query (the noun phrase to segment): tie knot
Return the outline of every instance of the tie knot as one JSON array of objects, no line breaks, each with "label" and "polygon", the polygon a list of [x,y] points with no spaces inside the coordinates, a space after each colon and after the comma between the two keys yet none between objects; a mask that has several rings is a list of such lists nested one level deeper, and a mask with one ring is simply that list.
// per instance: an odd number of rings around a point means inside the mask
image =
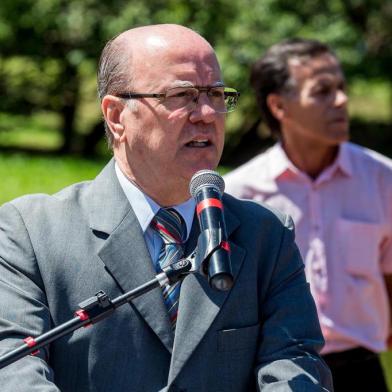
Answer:
[{"label": "tie knot", "polygon": [[179,213],[175,210],[171,208],[161,208],[154,217],[152,221],[152,227],[160,234],[163,239],[164,243],[177,243],[179,244],[185,241],[187,232],[186,225],[183,219]]}]

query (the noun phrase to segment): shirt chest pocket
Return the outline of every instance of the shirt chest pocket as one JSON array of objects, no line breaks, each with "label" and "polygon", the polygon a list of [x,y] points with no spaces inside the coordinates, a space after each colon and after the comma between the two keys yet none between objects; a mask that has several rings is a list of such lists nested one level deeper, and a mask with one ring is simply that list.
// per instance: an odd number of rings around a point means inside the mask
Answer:
[{"label": "shirt chest pocket", "polygon": [[383,228],[381,224],[349,220],[340,218],[337,222],[337,233],[338,237],[336,241],[338,253],[344,266],[345,271],[354,276],[371,278],[379,275],[380,271],[379,263],[380,255],[380,246],[382,239]]}]

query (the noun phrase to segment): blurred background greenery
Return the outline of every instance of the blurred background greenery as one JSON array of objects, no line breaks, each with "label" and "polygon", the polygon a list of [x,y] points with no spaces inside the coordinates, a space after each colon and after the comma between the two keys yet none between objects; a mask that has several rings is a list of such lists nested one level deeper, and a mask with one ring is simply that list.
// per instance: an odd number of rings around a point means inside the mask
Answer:
[{"label": "blurred background greenery", "polygon": [[216,49],[227,85],[235,87],[242,93],[238,110],[228,116],[226,149],[221,163],[231,166],[239,164],[272,143],[271,138],[260,120],[248,81],[250,65],[272,44],[286,37],[300,36],[316,38],[328,43],[335,49],[346,71],[351,99],[352,129],[354,140],[392,156],[392,71],[392,0],[305,0],[298,2],[287,0],[113,0],[109,2],[97,0],[1,0],[0,5],[0,144],[2,151],[28,150],[74,154],[86,157],[108,154],[102,139],[103,131],[96,94],[95,74],[98,56],[107,40],[125,29],[149,23],[180,23],[194,28],[207,38]]},{"label": "blurred background greenery", "polygon": [[[198,31],[209,40],[216,49],[227,85],[237,88],[241,93],[238,110],[228,116],[226,146],[220,170],[224,172],[248,159],[274,142],[259,117],[248,81],[250,65],[272,44],[287,37],[300,36],[319,39],[330,44],[342,61],[349,85],[352,140],[392,157],[392,0],[304,0],[300,3],[289,0],[113,0],[1,0],[0,6],[0,204],[25,193],[40,192],[52,193],[73,182],[94,178],[111,155],[104,141],[102,122],[97,101],[95,76],[98,56],[106,41],[116,34],[126,29],[150,23],[177,23],[186,25]],[[392,377],[392,360],[388,359],[389,353],[383,357],[388,377]]]}]

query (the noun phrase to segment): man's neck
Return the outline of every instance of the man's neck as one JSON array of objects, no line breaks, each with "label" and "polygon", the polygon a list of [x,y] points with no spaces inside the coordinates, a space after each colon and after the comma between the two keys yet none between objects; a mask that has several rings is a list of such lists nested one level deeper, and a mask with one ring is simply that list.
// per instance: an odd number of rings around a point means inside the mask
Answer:
[{"label": "man's neck", "polygon": [[307,174],[310,178],[315,179],[329,166],[334,162],[338,153],[339,147],[338,145],[332,145],[328,146],[317,143],[305,143],[302,141],[294,143],[286,143],[282,141],[283,149],[290,160],[298,169]]},{"label": "man's neck", "polygon": [[182,204],[183,203],[190,199],[189,187],[186,183],[177,181],[175,186],[170,186],[167,180],[164,186],[158,187],[161,183],[158,181],[152,185],[151,181],[148,187],[143,180],[138,181],[127,168],[121,160],[115,157],[117,165],[119,169],[127,180],[133,183],[133,185],[150,198],[161,207],[170,207]]}]

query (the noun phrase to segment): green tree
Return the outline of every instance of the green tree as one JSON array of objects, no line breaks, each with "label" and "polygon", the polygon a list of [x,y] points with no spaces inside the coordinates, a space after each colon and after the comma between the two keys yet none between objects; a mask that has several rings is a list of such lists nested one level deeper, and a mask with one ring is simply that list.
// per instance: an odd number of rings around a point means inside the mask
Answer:
[{"label": "green tree", "polygon": [[[217,50],[226,82],[238,88],[242,94],[239,109],[228,117],[228,130],[226,158],[229,159],[234,147],[243,141],[255,148],[260,148],[260,121],[248,80],[250,66],[264,51],[267,47],[284,38],[295,36],[314,37],[331,44],[342,60],[349,77],[376,78],[382,79],[391,84],[391,55],[392,3],[384,0],[331,0],[327,2],[312,0],[293,2],[289,0],[244,0],[235,2],[227,0],[113,0],[109,2],[97,0],[1,0],[0,5],[0,88],[8,98],[0,102],[0,110],[31,111],[40,108],[55,111],[61,115],[61,131],[63,135],[62,151],[66,152],[75,148],[76,122],[77,115],[85,105],[81,90],[86,78],[91,78],[103,45],[110,37],[128,28],[151,23],[180,23],[195,29],[207,38]],[[103,133],[98,114],[95,122],[90,129],[79,130],[86,134],[84,152],[91,150]],[[93,102],[96,98],[91,95],[88,99]]]},{"label": "green tree", "polygon": [[[208,33],[212,41],[217,37],[224,34],[223,16],[231,16],[225,2],[191,1],[134,1],[113,0],[109,3],[95,0],[4,0],[0,4],[0,43],[2,50],[1,57],[4,75],[5,60],[12,59],[13,65],[6,61],[8,67],[15,71],[15,63],[19,71],[15,76],[20,81],[24,80],[28,82],[26,86],[22,86],[18,83],[7,83],[4,76],[0,83],[9,97],[17,98],[10,100],[14,109],[33,110],[37,104],[50,110],[55,110],[61,115],[62,121],[61,130],[63,137],[62,152],[71,151],[75,130],[75,118],[80,99],[80,66],[85,62],[96,62],[104,42],[122,30],[140,25],[151,23],[177,22],[190,25],[199,30]],[[50,79],[46,73],[49,61],[55,70]],[[45,92],[37,99],[36,95],[30,93],[30,89]],[[92,128],[97,132],[103,132],[98,123]],[[28,67],[37,72],[24,73]],[[89,137],[88,143],[95,138]],[[216,23],[219,17],[221,23]],[[4,108],[11,109],[9,105]]]},{"label": "green tree", "polygon": [[[390,71],[392,55],[392,3],[382,0],[332,0],[325,2],[314,0],[305,0],[301,2],[293,2],[289,0],[242,0],[240,11],[226,33],[225,40],[219,47],[227,75],[242,92],[240,110],[235,112],[233,118],[233,134],[229,139],[225,151],[224,161],[232,163],[232,155],[237,155],[240,161],[247,158],[240,155],[244,150],[247,155],[253,155],[271,141],[267,132],[260,127],[260,120],[253,95],[248,83],[249,67],[271,45],[285,38],[298,36],[318,39],[331,45],[342,61],[349,82],[357,78],[368,80],[375,79],[382,80],[389,85],[392,98],[392,75]],[[264,134],[260,139],[260,133]]]}]

